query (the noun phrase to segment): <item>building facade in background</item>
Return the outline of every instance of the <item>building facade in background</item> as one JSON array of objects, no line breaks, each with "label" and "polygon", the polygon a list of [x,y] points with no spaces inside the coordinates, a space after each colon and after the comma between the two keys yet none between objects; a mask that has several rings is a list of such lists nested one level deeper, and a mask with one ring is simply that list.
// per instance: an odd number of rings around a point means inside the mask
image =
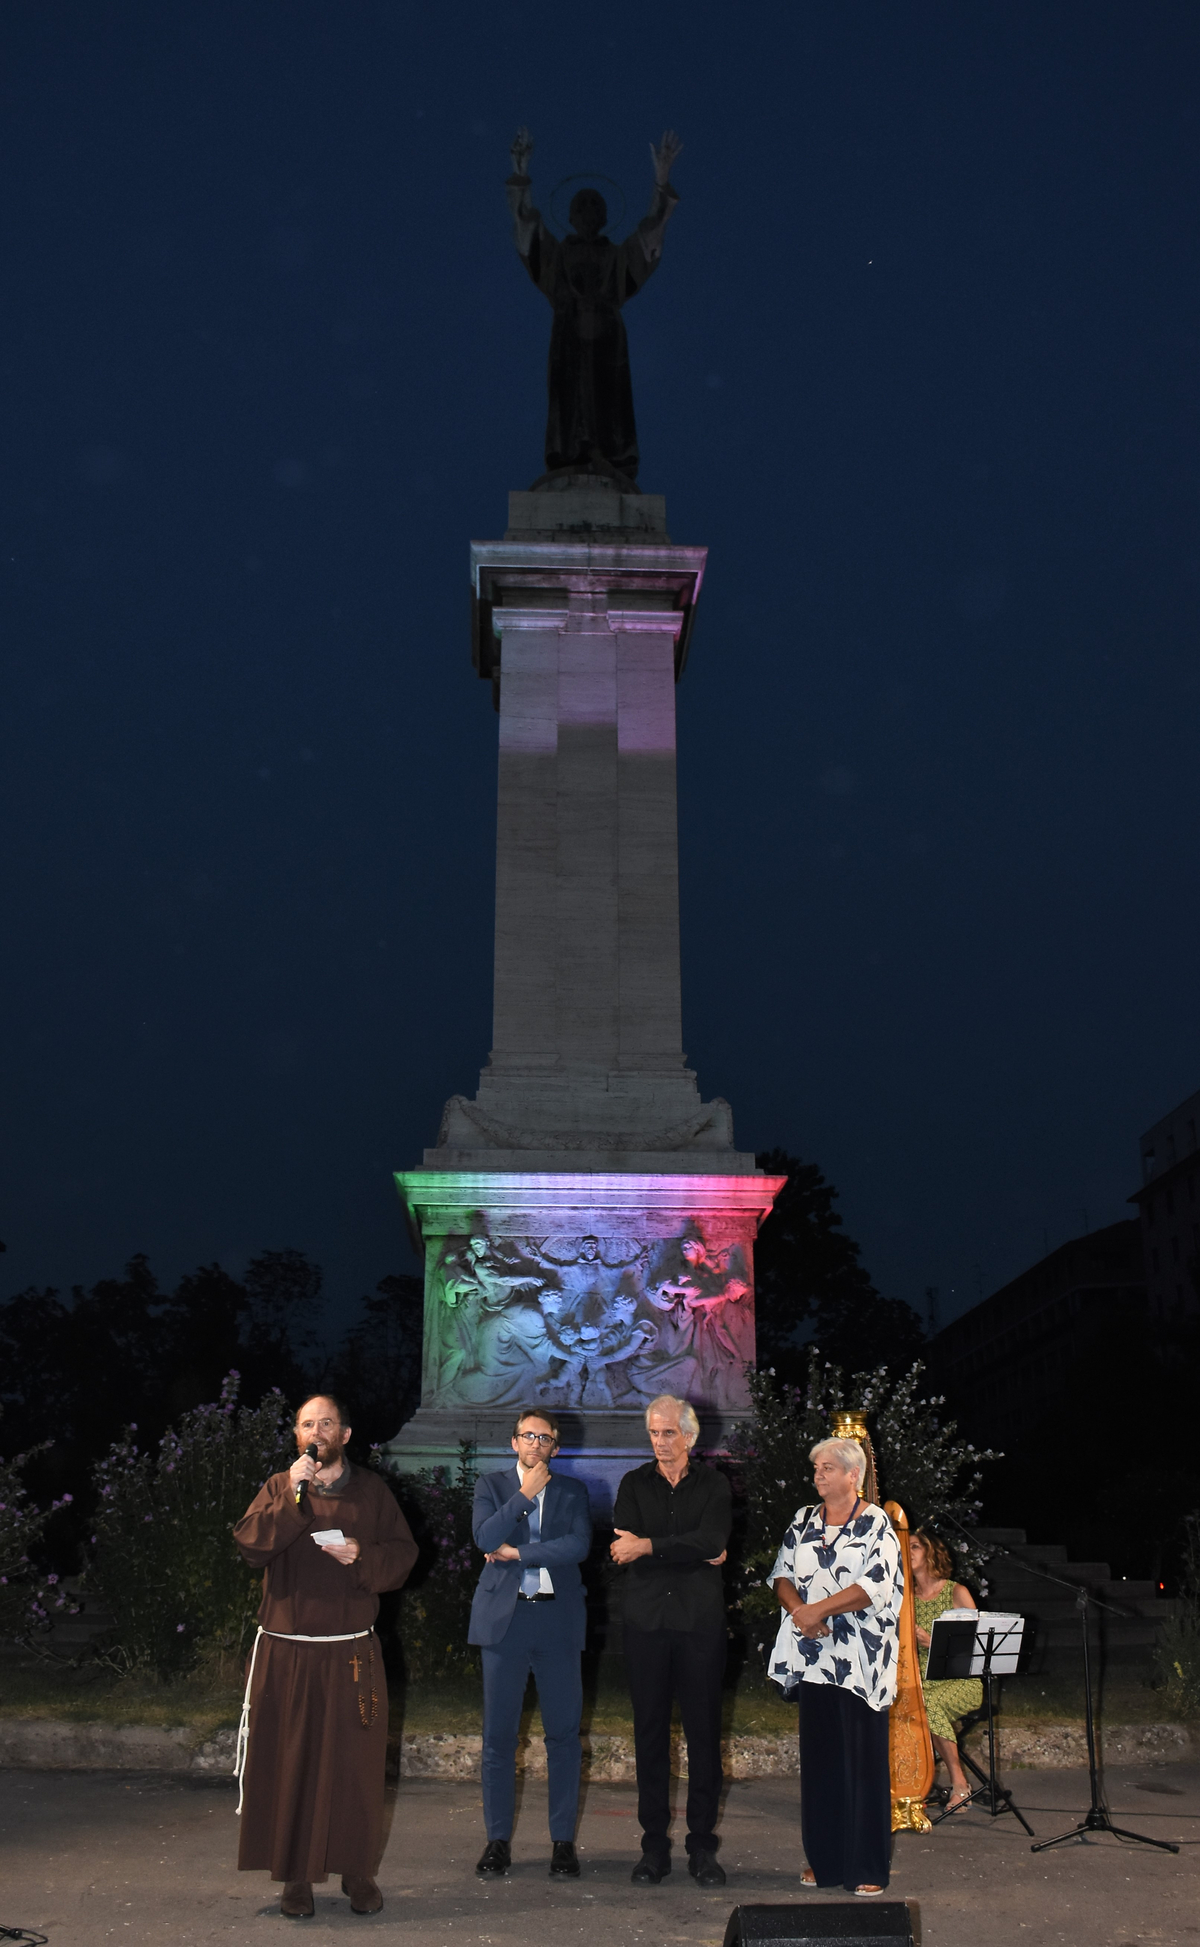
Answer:
[{"label": "building facade in background", "polygon": [[1115,1338],[1144,1325],[1147,1305],[1139,1220],[1127,1219],[1064,1244],[943,1329],[930,1343],[930,1364],[976,1440],[1009,1449],[1030,1433],[1055,1409],[1073,1375],[1110,1334]]},{"label": "building facade in background", "polygon": [[1197,1092],[1173,1110],[1140,1138],[1142,1185],[1130,1199],[1140,1215],[1067,1242],[930,1338],[930,1364],[974,1438],[1010,1448],[1061,1408],[1086,1361],[1103,1345],[1116,1352],[1132,1331],[1151,1332],[1200,1317],[1200,1096]]},{"label": "building facade in background", "polygon": [[1181,1321],[1200,1312],[1200,1105],[1200,1091],[1187,1099],[1149,1130],[1141,1139],[1142,1186],[1130,1200],[1139,1206],[1149,1314],[1153,1322]]}]

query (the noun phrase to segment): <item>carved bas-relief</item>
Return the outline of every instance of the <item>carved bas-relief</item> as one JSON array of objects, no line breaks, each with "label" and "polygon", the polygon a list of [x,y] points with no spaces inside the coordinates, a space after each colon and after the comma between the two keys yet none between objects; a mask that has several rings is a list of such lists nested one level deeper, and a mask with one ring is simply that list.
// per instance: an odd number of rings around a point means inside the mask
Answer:
[{"label": "carved bas-relief", "polygon": [[485,1418],[537,1399],[589,1416],[640,1416],[648,1402],[664,1390],[685,1396],[711,1418],[737,1414],[747,1409],[746,1367],[754,1363],[752,1240],[758,1214],[732,1220],[727,1212],[676,1213],[668,1235],[653,1220],[621,1234],[515,1230],[522,1213],[471,1211],[471,1229],[427,1236],[426,1334],[421,1416]]},{"label": "carved bas-relief", "polygon": [[542,1401],[563,1423],[559,1466],[587,1483],[598,1517],[604,1518],[621,1474],[645,1456],[644,1409],[662,1391],[688,1398],[700,1416],[702,1449],[718,1451],[749,1405],[746,1375],[754,1360],[753,1242],[782,1180],[754,1173],[589,1171],[415,1171],[396,1178],[426,1267],[422,1404],[387,1450],[388,1464],[402,1470],[456,1465],[463,1440],[474,1444],[478,1465],[505,1462],[515,1410]]}]

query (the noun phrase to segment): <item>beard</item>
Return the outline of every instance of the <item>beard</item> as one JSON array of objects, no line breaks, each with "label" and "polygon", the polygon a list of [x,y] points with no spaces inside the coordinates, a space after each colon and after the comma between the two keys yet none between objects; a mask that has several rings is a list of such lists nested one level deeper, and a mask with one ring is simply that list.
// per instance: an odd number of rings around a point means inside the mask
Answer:
[{"label": "beard", "polygon": [[344,1444],[339,1441],[324,1443],[318,1443],[318,1466],[331,1472],[336,1472],[344,1457]]}]

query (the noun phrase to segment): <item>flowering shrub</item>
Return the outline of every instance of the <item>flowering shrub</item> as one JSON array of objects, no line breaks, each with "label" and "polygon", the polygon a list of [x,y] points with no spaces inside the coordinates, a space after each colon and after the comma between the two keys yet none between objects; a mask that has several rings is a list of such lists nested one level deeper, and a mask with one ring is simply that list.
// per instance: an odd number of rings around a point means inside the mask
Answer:
[{"label": "flowering shrub", "polygon": [[276,1390],[256,1408],[238,1407],[239,1374],[231,1372],[223,1383],[219,1402],[195,1408],[164,1434],[156,1454],[139,1452],[131,1426],[94,1470],[98,1504],[87,1569],[88,1581],[100,1589],[115,1618],[113,1659],[126,1669],[147,1668],[166,1680],[185,1674],[201,1659],[236,1659],[252,1632],[261,1592],[261,1574],[246,1567],[234,1547],[231,1530],[267,1478],[295,1458],[288,1409]]},{"label": "flowering shrub", "polygon": [[776,1614],[777,1602],[764,1580],[796,1508],[815,1498],[808,1452],[817,1441],[830,1436],[835,1411],[852,1408],[866,1415],[879,1475],[879,1497],[898,1501],[912,1524],[936,1528],[953,1551],[964,1576],[978,1570],[987,1557],[986,1549],[963,1538],[951,1523],[973,1524],[978,1519],[981,1464],[998,1456],[960,1441],[954,1421],[940,1421],[941,1397],[918,1398],[921,1362],[897,1377],[885,1367],[848,1375],[811,1349],[806,1384],[776,1388],[771,1372],[748,1373],[754,1418],[735,1426],[729,1448],[740,1460],[746,1508],[746,1532],[740,1604],[747,1616],[767,1620]]},{"label": "flowering shrub", "polygon": [[70,1504],[73,1496],[66,1494],[43,1511],[31,1500],[22,1478],[23,1471],[34,1455],[45,1450],[45,1445],[8,1460],[0,1460],[0,1641],[18,1640],[30,1647],[42,1647],[57,1615],[78,1612],[62,1588],[58,1576],[41,1574],[30,1558],[51,1515]]},{"label": "flowering shrub", "polygon": [[1185,1537],[1181,1575],[1175,1615],[1161,1629],[1155,1653],[1160,1682],[1181,1716],[1192,1718],[1200,1714],[1200,1509],[1184,1517]]},{"label": "flowering shrub", "polygon": [[418,1564],[401,1595],[398,1628],[408,1678],[421,1679],[456,1675],[478,1669],[479,1651],[467,1643],[470,1607],[483,1558],[472,1541],[472,1509],[476,1470],[474,1445],[462,1441],[456,1475],[442,1466],[406,1476],[392,1476],[390,1480],[421,1549]]}]

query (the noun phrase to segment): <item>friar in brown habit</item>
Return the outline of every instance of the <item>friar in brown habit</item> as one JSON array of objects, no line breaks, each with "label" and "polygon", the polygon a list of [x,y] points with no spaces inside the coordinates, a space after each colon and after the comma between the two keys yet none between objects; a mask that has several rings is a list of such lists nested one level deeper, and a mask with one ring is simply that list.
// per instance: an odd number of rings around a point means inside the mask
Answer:
[{"label": "friar in brown habit", "polygon": [[[236,1546],[250,1566],[264,1568],[259,1634],[252,1657],[239,1749],[243,1791],[239,1870],[265,1870],[284,1885],[280,1911],[288,1918],[314,1914],[313,1883],[336,1871],[356,1913],[377,1912],[384,1902],[374,1878],[380,1859],[388,1714],[385,1672],[374,1629],[379,1594],[404,1584],[418,1551],[392,1493],[380,1477],[349,1462],[344,1451],[352,1430],[338,1401],[317,1395],[301,1405],[294,1427],[300,1459],[268,1480],[234,1530]],[[318,1544],[313,1535],[338,1529],[345,1539]]]}]

